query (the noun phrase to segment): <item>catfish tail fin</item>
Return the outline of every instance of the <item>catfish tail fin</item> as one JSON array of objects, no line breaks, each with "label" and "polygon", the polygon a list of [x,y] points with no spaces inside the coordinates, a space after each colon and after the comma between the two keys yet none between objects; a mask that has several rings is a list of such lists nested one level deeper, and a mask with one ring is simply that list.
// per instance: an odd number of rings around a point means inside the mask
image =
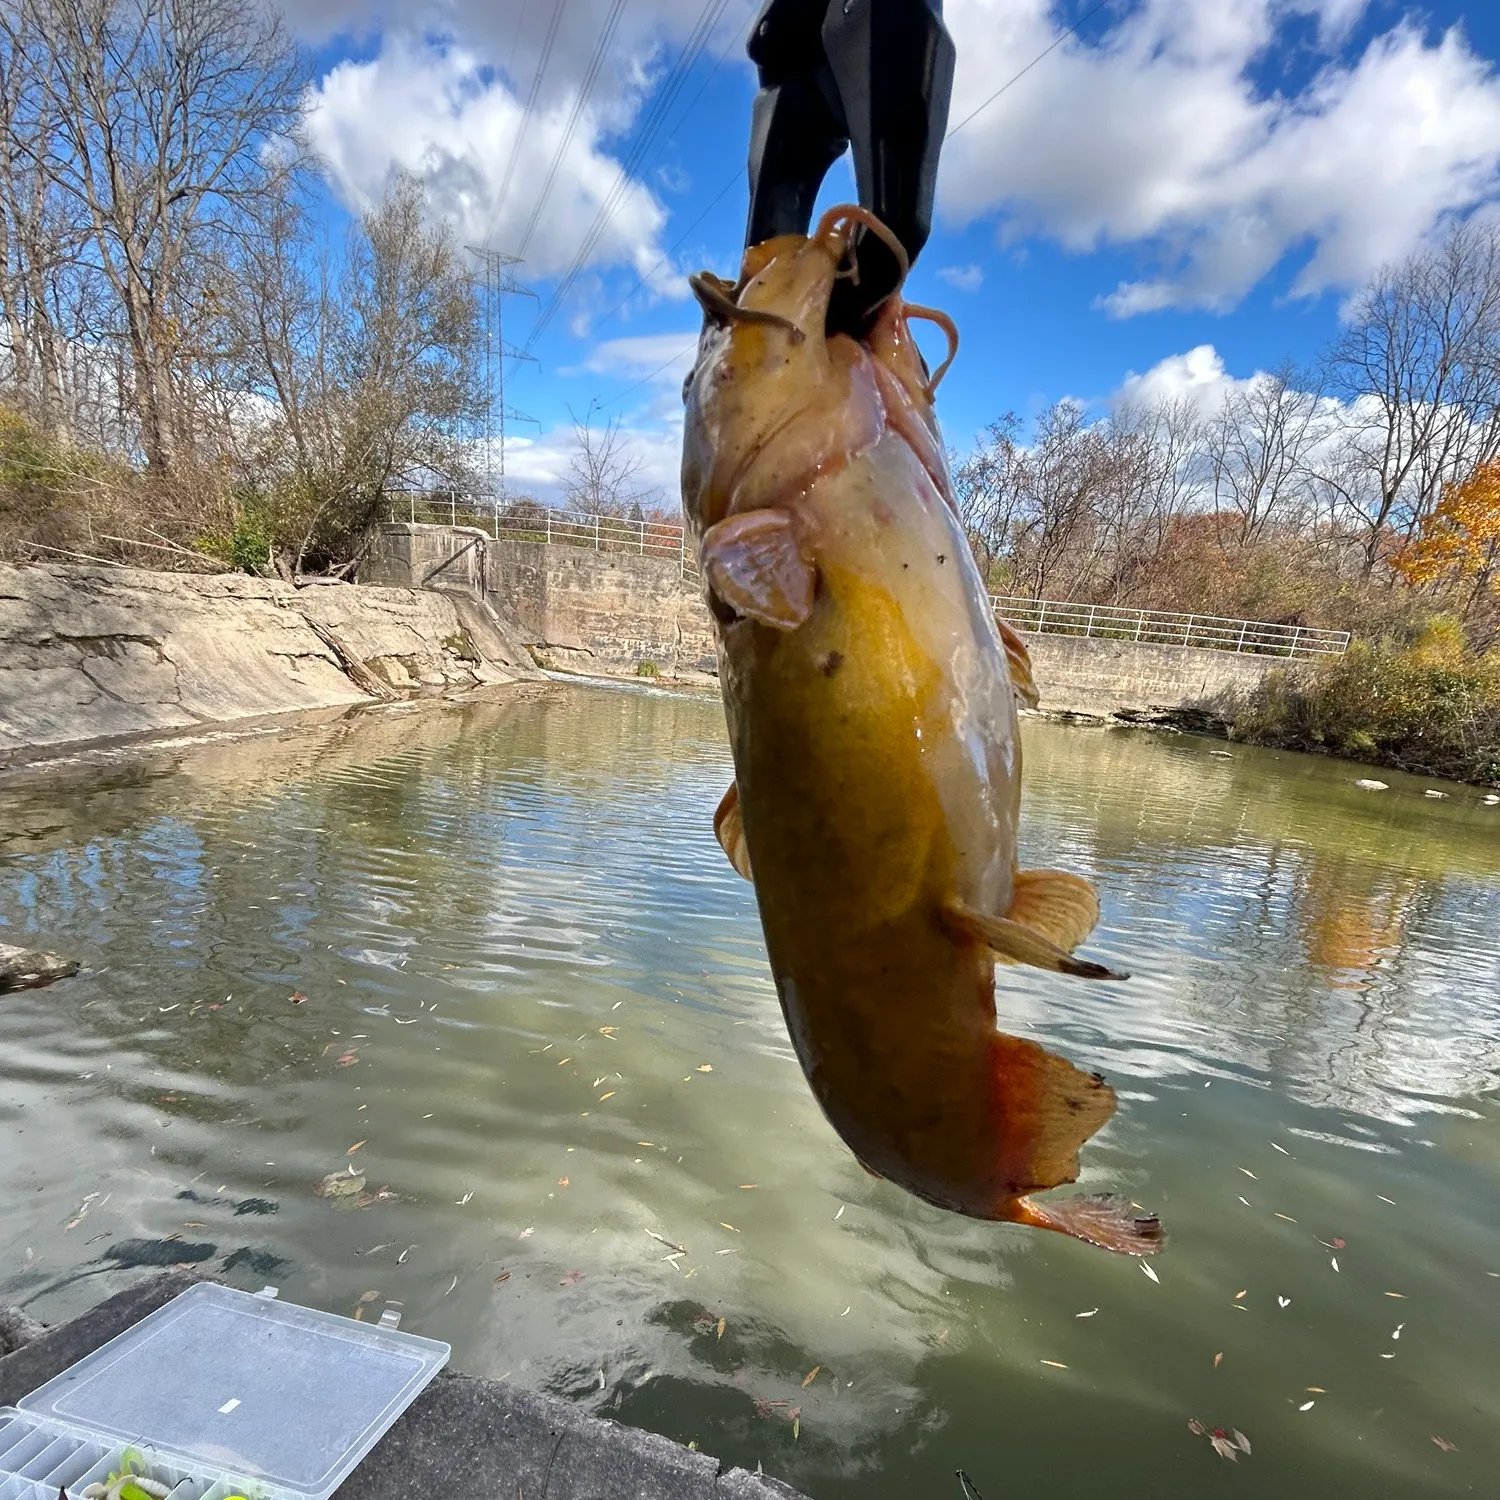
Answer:
[{"label": "catfish tail fin", "polygon": [[1010,1221],[1064,1233],[1113,1252],[1139,1256],[1153,1255],[1164,1247],[1165,1237],[1159,1218],[1143,1212],[1138,1215],[1129,1199],[1119,1195],[1078,1195],[1042,1205],[1024,1197],[1013,1201]]}]

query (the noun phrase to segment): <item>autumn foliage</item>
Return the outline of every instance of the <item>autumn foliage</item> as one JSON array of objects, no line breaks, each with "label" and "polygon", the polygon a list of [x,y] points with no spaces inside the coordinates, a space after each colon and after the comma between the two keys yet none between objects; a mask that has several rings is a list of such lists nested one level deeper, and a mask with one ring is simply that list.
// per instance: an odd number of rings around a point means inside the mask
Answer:
[{"label": "autumn foliage", "polygon": [[1446,489],[1437,507],[1424,519],[1415,538],[1395,557],[1396,572],[1409,584],[1452,591],[1460,597],[1465,618],[1492,609],[1500,589],[1500,459],[1480,466],[1465,480]]}]

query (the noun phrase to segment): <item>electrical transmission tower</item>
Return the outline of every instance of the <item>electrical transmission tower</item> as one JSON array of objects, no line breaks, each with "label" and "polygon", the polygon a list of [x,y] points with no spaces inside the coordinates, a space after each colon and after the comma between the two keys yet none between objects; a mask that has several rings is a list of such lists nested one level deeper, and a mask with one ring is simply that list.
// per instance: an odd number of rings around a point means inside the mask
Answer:
[{"label": "electrical transmission tower", "polygon": [[482,377],[485,395],[474,440],[482,445],[483,501],[497,524],[506,502],[506,421],[535,422],[534,418],[507,405],[505,394],[505,360],[533,357],[505,343],[503,327],[504,298],[517,295],[535,297],[533,292],[516,282],[513,269],[521,263],[519,258],[496,250],[470,246],[469,253],[476,259],[477,269],[469,278],[481,305],[482,329]]}]

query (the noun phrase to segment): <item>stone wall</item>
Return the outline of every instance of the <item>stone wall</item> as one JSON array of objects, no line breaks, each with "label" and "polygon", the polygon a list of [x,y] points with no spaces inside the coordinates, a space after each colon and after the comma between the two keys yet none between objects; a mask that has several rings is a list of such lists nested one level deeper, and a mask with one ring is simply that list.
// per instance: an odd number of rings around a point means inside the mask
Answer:
[{"label": "stone wall", "polygon": [[[713,638],[698,582],[683,580],[679,560],[569,546],[496,540],[471,529],[401,523],[384,527],[364,576],[395,583],[469,590],[484,576],[491,602],[551,664],[575,670],[629,672],[648,659],[662,671],[713,670]],[[1211,722],[1227,694],[1251,690],[1280,659],[1193,648],[1052,635],[1027,636],[1044,712],[1144,721]]]},{"label": "stone wall", "polygon": [[1191,720],[1196,711],[1211,720],[1227,695],[1251,691],[1272,667],[1287,665],[1283,659],[1196,648],[1030,633],[1025,635],[1044,712],[1061,712],[1101,718]]},{"label": "stone wall", "polygon": [[0,764],[50,746],[105,740],[300,710],[361,703],[405,689],[428,689],[504,682],[531,672],[528,662],[507,660],[485,619],[464,620],[464,602],[425,590],[336,586],[303,588],[240,574],[173,574],[104,566],[0,565]]},{"label": "stone wall", "polygon": [[360,580],[477,594],[478,578],[485,578],[487,599],[548,662],[564,669],[631,673],[647,661],[666,674],[713,669],[714,644],[698,582],[684,580],[679,558],[495,539],[471,528],[397,523],[382,526]]}]

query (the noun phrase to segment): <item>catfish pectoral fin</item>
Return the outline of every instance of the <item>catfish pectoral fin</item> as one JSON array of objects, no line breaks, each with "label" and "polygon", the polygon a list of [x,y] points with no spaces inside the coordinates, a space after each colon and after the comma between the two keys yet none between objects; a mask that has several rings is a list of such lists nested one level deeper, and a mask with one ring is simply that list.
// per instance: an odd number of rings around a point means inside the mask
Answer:
[{"label": "catfish pectoral fin", "polygon": [[780,630],[793,630],[806,621],[812,610],[817,571],[800,551],[790,516],[785,511],[764,509],[736,514],[716,523],[705,532],[700,545],[700,565],[712,594],[735,613]]},{"label": "catfish pectoral fin", "polygon": [[1142,1213],[1137,1216],[1129,1199],[1118,1195],[1080,1195],[1042,1205],[1025,1198],[1015,1199],[1003,1217],[1009,1221],[1061,1232],[1113,1252],[1141,1256],[1153,1255],[1163,1248],[1166,1236],[1156,1215]]},{"label": "catfish pectoral fin", "polygon": [[996,624],[1006,656],[1012,684],[1017,697],[1029,708],[1036,709],[1040,700],[1040,696],[1034,680],[1029,651],[1014,628],[997,616]]},{"label": "catfish pectoral fin", "polygon": [[1097,892],[1089,881],[1071,873],[1049,870],[1024,870],[1016,872],[1011,903],[1006,913],[1007,918],[1036,932],[1070,954],[1093,931],[1100,914]]},{"label": "catfish pectoral fin", "polygon": [[746,879],[753,882],[753,877],[740,809],[737,782],[732,782],[721,800],[714,817],[714,831],[717,839],[735,870]]},{"label": "catfish pectoral fin", "polygon": [[975,911],[960,901],[952,900],[943,908],[943,916],[950,928],[960,936],[984,945],[1001,961],[1019,963],[1083,978],[1125,980],[1129,975],[1094,962],[1075,958],[1045,935],[1020,921],[1005,917],[993,917]]}]

